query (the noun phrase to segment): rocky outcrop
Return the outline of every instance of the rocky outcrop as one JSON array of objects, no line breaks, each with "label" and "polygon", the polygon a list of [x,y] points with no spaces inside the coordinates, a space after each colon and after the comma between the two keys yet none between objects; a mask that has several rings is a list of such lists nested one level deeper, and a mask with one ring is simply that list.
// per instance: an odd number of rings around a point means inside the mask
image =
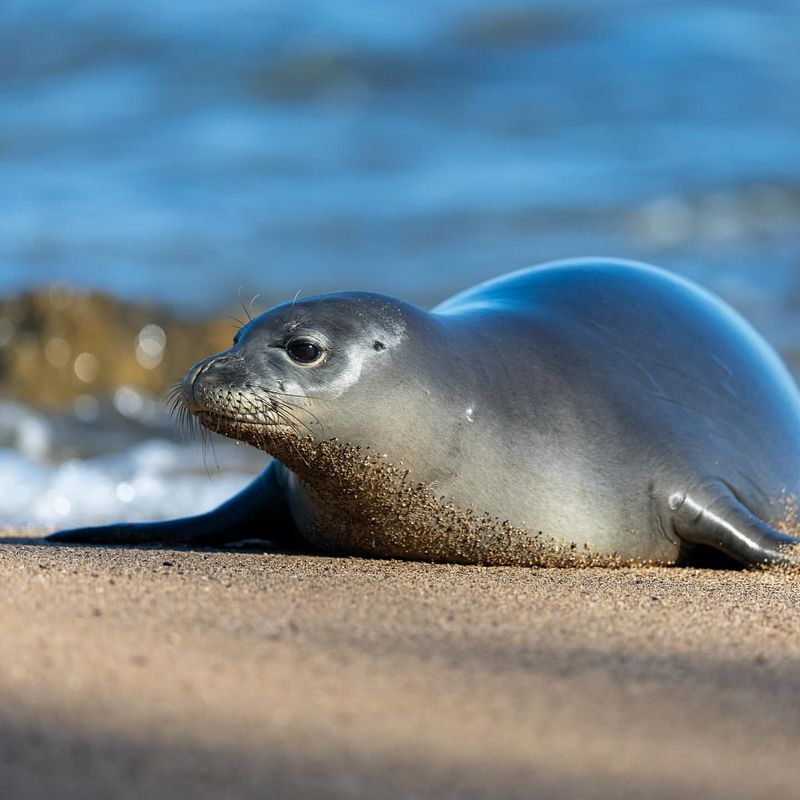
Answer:
[{"label": "rocky outcrop", "polygon": [[229,346],[238,325],[231,319],[201,320],[181,319],[160,306],[129,303],[96,293],[80,294],[63,285],[58,285],[0,301],[0,395],[44,409],[56,410],[68,408],[81,398],[106,396],[124,386],[155,396],[161,395],[172,379],[181,378],[189,366],[201,357]]}]

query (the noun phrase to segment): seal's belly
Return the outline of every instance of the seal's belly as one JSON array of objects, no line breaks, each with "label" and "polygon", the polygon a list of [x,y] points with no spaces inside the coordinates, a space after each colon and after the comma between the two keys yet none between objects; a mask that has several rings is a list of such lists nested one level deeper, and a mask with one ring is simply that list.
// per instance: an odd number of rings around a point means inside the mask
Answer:
[{"label": "seal's belly", "polygon": [[594,549],[587,543],[562,539],[518,525],[473,507],[461,507],[433,494],[427,486],[409,481],[407,473],[374,456],[364,457],[360,450],[338,443],[324,443],[303,458],[315,460],[312,485],[287,467],[284,480],[284,488],[298,531],[310,545],[322,551],[404,559],[486,565],[561,566],[606,565],[648,561],[671,564],[677,556],[677,550],[664,547],[664,552],[655,554],[647,546],[649,535],[641,538],[642,549],[623,553]]}]

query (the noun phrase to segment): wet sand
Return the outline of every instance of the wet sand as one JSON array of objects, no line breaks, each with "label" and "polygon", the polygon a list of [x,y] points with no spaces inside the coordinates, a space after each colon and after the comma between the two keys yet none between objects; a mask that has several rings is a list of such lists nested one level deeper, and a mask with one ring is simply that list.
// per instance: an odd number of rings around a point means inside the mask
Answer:
[{"label": "wet sand", "polygon": [[683,569],[559,570],[438,565],[287,554],[44,546],[36,541],[6,539],[0,546],[0,782],[3,798],[163,797],[380,798],[787,798],[800,796],[800,575]]}]

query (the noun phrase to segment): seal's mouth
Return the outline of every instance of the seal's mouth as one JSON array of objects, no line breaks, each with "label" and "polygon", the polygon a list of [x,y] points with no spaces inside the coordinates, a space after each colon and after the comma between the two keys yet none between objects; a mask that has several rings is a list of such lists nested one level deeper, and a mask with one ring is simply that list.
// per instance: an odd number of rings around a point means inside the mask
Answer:
[{"label": "seal's mouth", "polygon": [[214,431],[233,430],[239,429],[248,430],[275,430],[288,428],[287,424],[276,417],[269,416],[263,413],[259,414],[244,414],[236,416],[229,416],[210,410],[205,409],[194,412],[199,422],[206,427]]}]

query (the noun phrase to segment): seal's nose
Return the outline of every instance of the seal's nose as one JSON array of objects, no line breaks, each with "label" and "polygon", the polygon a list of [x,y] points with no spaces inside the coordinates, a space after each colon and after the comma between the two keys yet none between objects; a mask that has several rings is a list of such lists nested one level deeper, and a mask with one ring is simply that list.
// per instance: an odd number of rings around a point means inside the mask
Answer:
[{"label": "seal's nose", "polygon": [[191,413],[196,413],[207,408],[209,402],[223,391],[239,384],[241,380],[241,370],[235,368],[240,365],[241,357],[226,351],[208,357],[198,362],[190,368],[183,380],[183,393],[186,404]]},{"label": "seal's nose", "polygon": [[194,413],[202,409],[202,403],[198,397],[198,384],[202,383],[201,376],[205,373],[217,362],[225,358],[224,354],[216,354],[203,359],[192,366],[184,378],[183,383],[184,396],[190,411]]},{"label": "seal's nose", "polygon": [[205,359],[192,366],[184,378],[183,381],[185,387],[191,387],[197,377],[205,366],[207,359]]}]

